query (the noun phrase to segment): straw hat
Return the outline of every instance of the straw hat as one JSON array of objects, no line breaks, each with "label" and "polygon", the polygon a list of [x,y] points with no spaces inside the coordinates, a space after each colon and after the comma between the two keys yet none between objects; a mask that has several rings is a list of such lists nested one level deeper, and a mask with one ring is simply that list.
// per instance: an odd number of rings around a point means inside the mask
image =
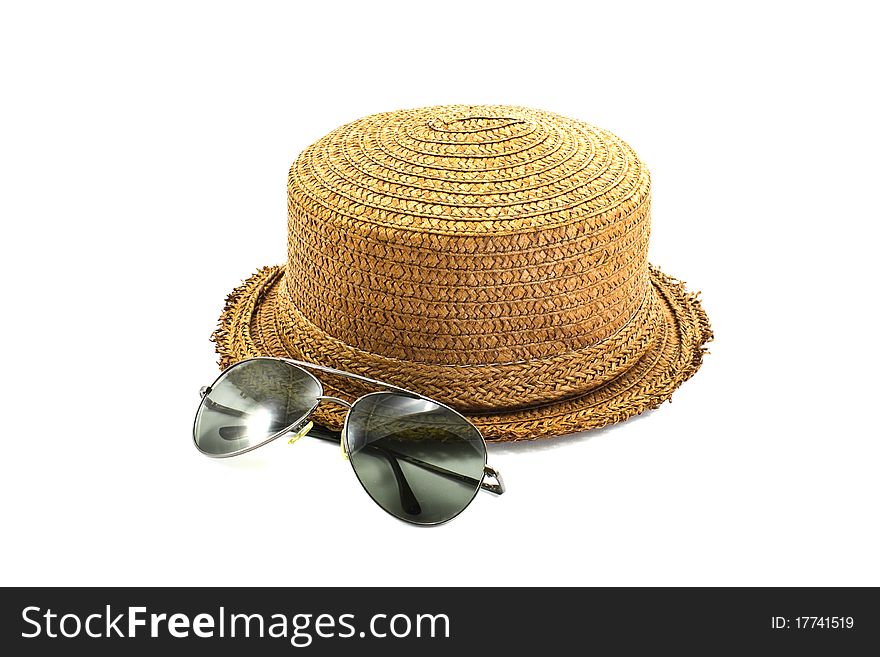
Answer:
[{"label": "straw hat", "polygon": [[[547,437],[601,427],[658,406],[698,369],[712,330],[698,300],[677,280],[649,265],[647,257],[650,222],[650,181],[648,171],[630,147],[613,134],[585,123],[539,110],[506,106],[442,106],[375,114],[340,127],[307,148],[291,166],[288,185],[288,259],[286,265],[262,268],[230,294],[214,337],[222,367],[258,355],[292,357],[383,380],[415,390],[450,405],[467,415],[490,440],[515,440]],[[364,392],[348,381],[324,379],[327,393],[349,399]],[[343,415],[336,405],[321,405],[317,419],[338,429]]]}]

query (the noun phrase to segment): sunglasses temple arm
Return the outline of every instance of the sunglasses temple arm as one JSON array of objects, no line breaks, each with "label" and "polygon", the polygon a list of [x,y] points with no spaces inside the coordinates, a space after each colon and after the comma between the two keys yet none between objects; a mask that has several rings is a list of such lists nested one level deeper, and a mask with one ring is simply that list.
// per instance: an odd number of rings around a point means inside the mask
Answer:
[{"label": "sunglasses temple arm", "polygon": [[[498,495],[502,494],[506,491],[499,472],[487,465],[484,470],[485,475],[482,482],[472,477],[443,468],[426,462],[414,457],[386,448],[379,448],[375,446],[369,446],[382,451],[387,458],[403,461],[429,471],[436,474],[472,485],[478,485],[483,489]],[[318,438],[338,443],[340,439],[340,432],[336,432],[315,426],[307,435]],[[486,476],[494,479],[495,483],[485,481]],[[396,469],[400,469],[398,464]]]},{"label": "sunglasses temple arm", "polygon": [[377,446],[370,446],[376,451],[386,458],[394,474],[398,488],[401,503],[404,510],[411,515],[417,515],[421,513],[421,507],[404,474],[396,457],[393,452],[384,448]]},{"label": "sunglasses temple arm", "polygon": [[[397,454],[391,450],[377,446],[369,446],[386,458],[393,472],[398,488],[401,503],[404,510],[411,515],[417,515],[421,513],[421,507],[396,458]],[[339,444],[341,433],[314,426],[307,435],[311,437]]]},{"label": "sunglasses temple arm", "polygon": [[[236,417],[246,418],[251,416],[251,414],[247,412],[229,407],[214,401],[203,394],[203,402],[206,407],[217,412]],[[202,390],[210,391],[209,387]]]}]

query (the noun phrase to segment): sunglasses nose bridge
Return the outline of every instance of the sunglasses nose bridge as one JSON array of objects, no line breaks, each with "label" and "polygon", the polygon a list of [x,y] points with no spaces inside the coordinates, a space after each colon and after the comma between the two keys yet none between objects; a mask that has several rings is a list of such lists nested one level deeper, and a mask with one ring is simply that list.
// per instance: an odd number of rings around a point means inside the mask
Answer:
[{"label": "sunglasses nose bridge", "polygon": [[325,401],[337,404],[342,406],[347,409],[351,409],[352,404],[347,401],[337,397],[324,395],[318,397],[318,401]]},{"label": "sunglasses nose bridge", "polygon": [[[348,410],[352,409],[352,404],[349,402],[340,398],[332,396],[323,395],[318,397],[319,401],[322,402],[326,401],[332,403],[342,406]],[[345,444],[345,429],[344,427],[340,434],[340,450],[342,455],[345,460],[349,459]],[[346,425],[347,423],[347,417],[346,419]]]}]

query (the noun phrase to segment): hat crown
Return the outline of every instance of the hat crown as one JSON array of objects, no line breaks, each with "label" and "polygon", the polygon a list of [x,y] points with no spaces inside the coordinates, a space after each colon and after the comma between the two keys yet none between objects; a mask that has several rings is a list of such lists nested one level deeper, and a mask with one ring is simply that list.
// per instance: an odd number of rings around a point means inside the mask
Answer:
[{"label": "hat crown", "polygon": [[[378,114],[341,126],[305,150],[291,168],[289,179],[289,255],[281,291],[288,301],[288,315],[278,320],[336,350],[320,357],[344,369],[382,375],[465,409],[528,405],[557,399],[610,381],[645,352],[658,310],[655,295],[650,295],[647,251],[650,226],[650,182],[648,172],[630,147],[612,134],[585,123],[538,110],[506,106],[444,106]],[[481,384],[503,375],[511,390],[485,401],[477,398]],[[443,382],[450,367],[474,385],[450,391]]]}]

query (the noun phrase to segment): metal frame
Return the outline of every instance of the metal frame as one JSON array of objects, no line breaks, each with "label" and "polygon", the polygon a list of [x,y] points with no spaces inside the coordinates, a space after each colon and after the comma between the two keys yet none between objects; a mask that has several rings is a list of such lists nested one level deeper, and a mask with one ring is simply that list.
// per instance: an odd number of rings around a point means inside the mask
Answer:
[{"label": "metal frame", "polygon": [[[202,454],[214,458],[226,458],[243,454],[265,445],[286,434],[299,431],[308,423],[311,416],[322,402],[330,402],[343,406],[347,409],[340,436],[340,447],[343,457],[351,464],[355,475],[367,494],[385,511],[399,520],[418,526],[432,526],[442,524],[456,517],[469,506],[480,490],[486,490],[497,495],[505,493],[505,486],[499,472],[487,464],[488,456],[488,449],[486,441],[479,429],[457,410],[441,402],[407,389],[375,379],[325,366],[287,358],[257,357],[237,362],[224,370],[211,385],[199,389],[202,399],[197,410],[193,426],[193,440],[196,447]],[[385,394],[394,392],[430,402],[449,411],[470,425],[482,441],[484,458],[482,475],[472,497],[457,514],[447,519],[432,523],[421,523],[400,518],[386,509],[376,501],[361,479],[349,457],[350,449],[348,442],[348,420],[352,409],[362,400],[371,396]],[[216,384],[232,369],[249,362],[258,360],[269,360],[289,363],[307,374],[317,383],[320,393],[316,398],[316,402],[306,414],[290,425],[252,446],[226,454],[211,454],[201,449],[196,439],[196,426],[202,410],[208,401],[208,395]],[[335,375],[387,389],[368,393],[350,403],[338,397],[325,395],[323,383],[309,370]],[[486,481],[487,477],[495,481]],[[449,471],[450,475],[458,475]]]}]

